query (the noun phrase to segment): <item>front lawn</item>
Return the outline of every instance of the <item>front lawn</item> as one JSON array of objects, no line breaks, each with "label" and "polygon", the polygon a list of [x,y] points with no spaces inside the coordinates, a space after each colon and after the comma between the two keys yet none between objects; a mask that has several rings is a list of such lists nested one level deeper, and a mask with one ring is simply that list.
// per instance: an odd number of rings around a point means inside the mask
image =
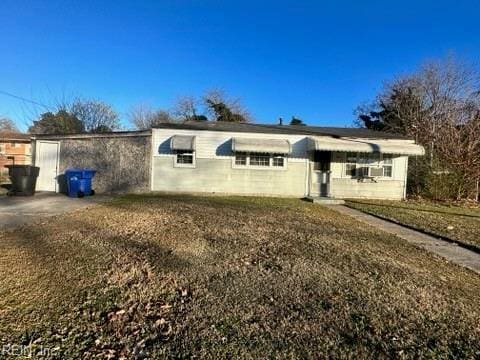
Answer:
[{"label": "front lawn", "polygon": [[12,232],[0,232],[0,338],[3,344],[29,344],[38,351],[48,348],[52,358],[138,358],[147,357],[264,358],[272,357],[291,358],[365,358],[480,357],[480,276],[416,248],[395,237],[376,230],[320,206],[293,199],[148,195],[131,195],[67,215],[47,219],[34,226],[25,226]]},{"label": "front lawn", "polygon": [[408,226],[460,242],[475,246],[480,250],[480,207],[472,205],[466,206],[425,201],[415,201],[411,200],[402,202],[394,201],[360,200],[349,200],[347,205],[360,210],[389,219]]}]

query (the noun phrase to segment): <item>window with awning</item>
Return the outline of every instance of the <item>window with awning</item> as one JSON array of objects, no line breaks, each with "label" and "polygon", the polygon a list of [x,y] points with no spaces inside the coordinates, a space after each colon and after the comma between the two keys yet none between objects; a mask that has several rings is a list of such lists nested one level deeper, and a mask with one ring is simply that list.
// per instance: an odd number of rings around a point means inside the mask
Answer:
[{"label": "window with awning", "polygon": [[346,152],[367,153],[378,153],[404,155],[424,155],[425,151],[423,147],[407,140],[403,141],[399,140],[362,139],[351,139],[327,137],[311,137],[309,140],[309,150]]},{"label": "window with awning", "polygon": [[174,166],[177,167],[195,167],[195,136],[190,136],[176,135],[171,138],[170,144],[171,150],[175,153]]},{"label": "window with awning", "polygon": [[195,136],[174,135],[176,136],[172,136],[170,144],[171,149],[175,151],[175,150],[182,151],[195,151]]},{"label": "window with awning", "polygon": [[232,152],[254,153],[275,154],[284,154],[286,155],[291,153],[291,146],[289,141],[285,139],[276,139],[254,138],[232,138]]},{"label": "window with awning", "polygon": [[232,150],[234,154],[234,164],[235,168],[267,169],[286,169],[286,157],[291,151],[291,146],[289,141],[285,139],[246,138],[232,138]]},{"label": "window with awning", "polygon": [[345,175],[348,177],[354,177],[359,178],[370,177],[393,178],[393,154],[377,153],[361,153],[347,152],[345,155]]}]

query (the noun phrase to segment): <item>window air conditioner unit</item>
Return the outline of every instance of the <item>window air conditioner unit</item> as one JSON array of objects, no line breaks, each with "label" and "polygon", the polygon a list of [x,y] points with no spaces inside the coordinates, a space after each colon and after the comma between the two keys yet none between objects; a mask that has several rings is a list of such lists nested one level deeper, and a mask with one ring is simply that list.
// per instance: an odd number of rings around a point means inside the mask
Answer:
[{"label": "window air conditioner unit", "polygon": [[369,167],[368,170],[368,176],[371,177],[383,177],[384,175],[384,171],[383,167]]}]

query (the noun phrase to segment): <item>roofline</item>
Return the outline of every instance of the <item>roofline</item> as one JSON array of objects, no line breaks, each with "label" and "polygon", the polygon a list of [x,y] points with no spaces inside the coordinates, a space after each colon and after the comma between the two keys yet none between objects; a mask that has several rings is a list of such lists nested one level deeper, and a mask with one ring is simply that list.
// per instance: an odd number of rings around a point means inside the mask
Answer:
[{"label": "roofline", "polygon": [[151,130],[137,130],[133,131],[120,131],[104,133],[87,133],[65,134],[38,134],[32,135],[31,140],[51,140],[74,139],[79,139],[102,138],[130,137],[144,136],[146,137],[151,136]]},{"label": "roofline", "polygon": [[[410,141],[414,141],[414,139],[401,136],[395,137],[381,136],[384,132],[366,129],[370,131],[370,134],[378,135],[378,137],[346,136],[341,136],[325,133],[321,133],[323,127],[318,127],[318,132],[314,132],[304,129],[304,125],[282,125],[286,127],[283,130],[280,125],[262,124],[246,123],[242,123],[242,125],[252,126],[260,130],[258,133],[272,134],[273,132],[278,133],[283,133],[287,135],[323,136],[335,138],[347,138],[370,139],[389,140]],[[183,130],[204,131],[225,132],[256,133],[252,131],[225,129],[214,128],[214,127],[205,129],[194,127],[196,125],[176,123],[165,123],[154,126],[151,130],[158,129],[172,129]],[[326,127],[326,129],[345,129],[338,127],[339,128],[331,127]]]},{"label": "roofline", "polygon": [[[213,128],[205,129],[196,128],[193,124],[171,123],[162,123],[151,128],[154,129],[170,129],[187,130],[204,131],[227,132],[239,132],[250,133],[250,131],[244,131],[224,129]],[[285,134],[289,134],[293,135],[296,133],[292,133],[292,131],[287,128],[283,129],[275,128],[274,125],[263,124],[245,123],[240,123],[241,125],[245,125],[255,127],[261,130],[264,130],[263,133],[270,133],[268,129],[279,131],[283,131]],[[307,132],[299,132],[296,134],[301,135],[307,134]],[[210,121],[206,123],[214,123],[216,122]]]},{"label": "roofline", "polygon": [[[289,132],[293,129],[295,131],[291,134],[313,136],[311,137],[319,136],[323,136],[335,138],[347,138],[370,139],[393,140],[412,140],[406,137],[391,138],[389,137],[382,137],[381,134],[386,134],[383,132],[374,130],[366,129],[362,130],[368,130],[372,134],[379,135],[379,138],[372,137],[366,138],[359,136],[342,136],[325,133],[322,133],[322,127],[308,126],[309,127],[313,127],[318,129],[318,133],[317,133],[304,129],[306,127],[302,125],[281,125],[259,124],[249,124],[252,125],[259,125],[263,128],[271,128],[276,130],[279,129],[279,126],[289,126],[285,129]],[[332,127],[324,127],[330,129],[348,129],[350,128]]]},{"label": "roofline", "polygon": [[311,135],[307,135],[312,138],[323,137],[328,137],[345,140],[352,140],[352,141],[356,140],[365,141],[374,140],[391,141],[396,142],[394,141],[399,141],[415,143],[415,139],[405,137],[401,138],[390,138],[380,137],[376,138],[372,137],[350,136],[336,136],[324,134],[309,134]]},{"label": "roofline", "polygon": [[30,141],[30,134],[13,131],[4,130],[0,130],[0,141],[20,141],[26,142]]},{"label": "roofline", "polygon": [[23,142],[27,143],[31,142],[31,137],[25,138],[6,137],[0,137],[0,142],[5,141],[10,141]]},{"label": "roofline", "polygon": [[[336,138],[376,139],[385,140],[410,141],[414,140],[407,137],[398,137],[382,136],[383,132],[369,130],[369,136],[337,135],[329,133],[328,129],[336,129],[341,130],[345,128],[337,127],[309,127],[317,129],[313,131],[300,125],[284,125],[284,129],[280,125],[266,124],[242,123],[245,128],[239,129],[224,129],[213,126],[210,128],[203,128],[195,126],[196,124],[168,123],[160,124],[148,130],[119,131],[104,133],[85,133],[63,134],[32,134],[30,140],[26,139],[17,139],[16,141],[47,140],[78,139],[105,138],[127,137],[146,136],[144,137],[152,136],[152,129],[172,129],[179,130],[202,131],[224,132],[251,133],[279,134],[290,135],[301,135],[314,137],[321,136]],[[255,128],[255,131],[249,131],[248,127]],[[203,123],[197,123],[201,126]]]}]

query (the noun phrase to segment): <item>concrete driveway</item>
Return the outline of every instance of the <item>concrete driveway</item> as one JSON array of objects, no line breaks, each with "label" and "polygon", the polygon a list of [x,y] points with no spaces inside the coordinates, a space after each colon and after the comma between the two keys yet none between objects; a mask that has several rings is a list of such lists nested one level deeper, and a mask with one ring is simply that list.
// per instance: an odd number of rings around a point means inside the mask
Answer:
[{"label": "concrete driveway", "polygon": [[38,193],[34,196],[29,197],[15,196],[0,196],[0,229],[5,229],[33,222],[42,217],[56,215],[79,209],[95,204],[106,201],[112,197],[98,195],[82,198],[70,198],[62,194],[43,192],[45,193]]}]

